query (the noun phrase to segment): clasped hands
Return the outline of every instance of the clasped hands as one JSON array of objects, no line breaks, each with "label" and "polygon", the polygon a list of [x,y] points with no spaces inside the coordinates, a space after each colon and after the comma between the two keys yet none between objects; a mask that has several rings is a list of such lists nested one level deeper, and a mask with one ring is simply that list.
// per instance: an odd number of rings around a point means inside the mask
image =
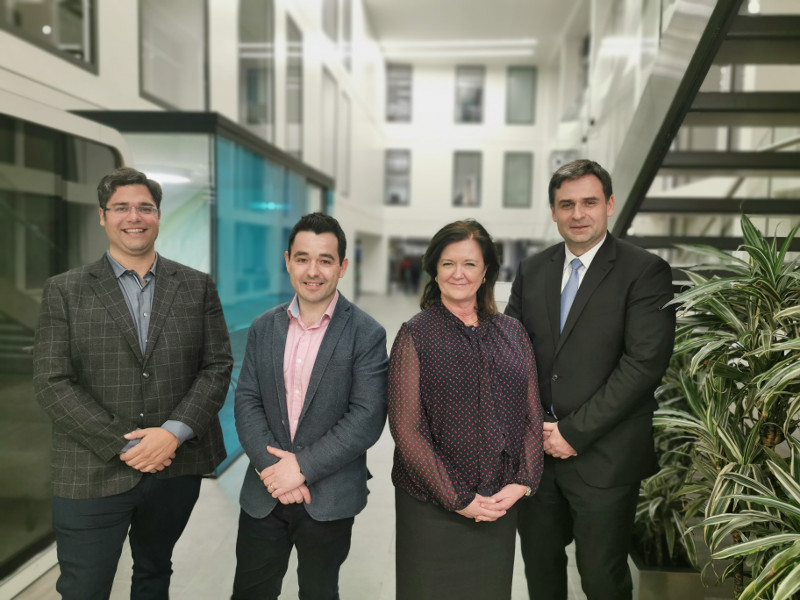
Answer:
[{"label": "clasped hands", "polygon": [[489,497],[483,496],[477,494],[470,504],[463,509],[456,511],[459,514],[470,519],[480,522],[484,521],[489,522],[495,521],[505,515],[510,508],[521,498],[525,495],[526,487],[520,484],[508,484],[495,494]]},{"label": "clasped hands", "polygon": [[311,503],[310,491],[305,483],[305,477],[301,472],[297,459],[293,453],[269,446],[266,446],[267,452],[278,458],[278,462],[271,466],[264,469],[260,472],[260,478],[269,493],[283,504],[302,503]]},{"label": "clasped hands", "polygon": [[176,455],[175,453],[179,445],[179,439],[173,434],[160,426],[142,429],[138,429],[124,435],[125,439],[129,441],[136,439],[142,440],[129,450],[120,455],[120,459],[132,468],[145,473],[154,473],[163,470],[171,464]]}]

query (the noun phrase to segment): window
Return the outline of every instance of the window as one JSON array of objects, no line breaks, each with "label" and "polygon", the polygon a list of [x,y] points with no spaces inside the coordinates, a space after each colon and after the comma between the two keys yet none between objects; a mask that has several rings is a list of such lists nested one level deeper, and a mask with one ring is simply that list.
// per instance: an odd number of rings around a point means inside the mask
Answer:
[{"label": "window", "polygon": [[504,157],[504,173],[503,206],[510,208],[522,207],[527,208],[531,206],[533,154],[527,153],[507,152]]},{"label": "window", "polygon": [[286,139],[285,144],[287,152],[299,159],[302,157],[303,141],[303,41],[302,34],[291,18],[287,18],[287,56],[286,79]]},{"label": "window", "polygon": [[537,71],[535,67],[513,66],[508,68],[507,78],[506,118],[507,124],[533,124],[535,120],[536,100],[536,83]]},{"label": "window", "polygon": [[339,162],[340,168],[340,172],[338,176],[338,188],[344,195],[349,195],[350,189],[351,140],[351,129],[352,119],[350,98],[346,95],[342,93],[341,100],[341,112],[342,133],[341,138],[342,148],[339,154],[341,158]]},{"label": "window", "polygon": [[256,135],[270,141],[274,140],[274,43],[273,4],[272,0],[240,0],[239,23],[239,122]]},{"label": "window", "polygon": [[456,152],[454,156],[453,185],[453,191],[452,206],[480,207],[482,157],[480,152]]},{"label": "window", "polygon": [[95,32],[94,9],[95,5],[94,0],[71,1],[57,0],[0,0],[0,26],[25,40],[72,59],[81,64],[96,65],[96,59],[94,47]]},{"label": "window", "polygon": [[322,171],[332,176],[336,175],[337,155],[337,126],[338,122],[337,107],[337,82],[327,69],[323,69],[322,94],[322,101],[321,105],[322,111]]},{"label": "window", "polygon": [[456,70],[455,119],[456,123],[481,123],[483,118],[483,93],[485,69],[481,67],[471,66],[458,66]]},{"label": "window", "polygon": [[399,149],[388,149],[385,154],[385,205],[394,205],[407,206],[410,201],[410,166],[411,154],[409,150]]},{"label": "window", "polygon": [[411,65],[399,64],[388,64],[386,73],[387,83],[387,91],[386,96],[387,100],[386,115],[386,120],[390,122],[410,122],[412,113],[412,69]]},{"label": "window", "polygon": [[182,110],[206,110],[206,22],[205,3],[192,0],[173,0],[166,2],[159,0],[140,0],[140,66],[141,88],[143,96],[168,108]]},{"label": "window", "polygon": [[331,40],[335,42],[338,40],[338,0],[322,0],[322,26],[324,31]]}]

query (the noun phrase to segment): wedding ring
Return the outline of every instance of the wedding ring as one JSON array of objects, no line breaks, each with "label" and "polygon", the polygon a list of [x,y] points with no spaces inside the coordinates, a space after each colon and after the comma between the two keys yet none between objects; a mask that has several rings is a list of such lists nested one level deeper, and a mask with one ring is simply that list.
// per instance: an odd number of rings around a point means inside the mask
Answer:
[{"label": "wedding ring", "polygon": [[274,484],[272,483],[271,482],[268,486],[268,491],[271,492],[274,490]]}]

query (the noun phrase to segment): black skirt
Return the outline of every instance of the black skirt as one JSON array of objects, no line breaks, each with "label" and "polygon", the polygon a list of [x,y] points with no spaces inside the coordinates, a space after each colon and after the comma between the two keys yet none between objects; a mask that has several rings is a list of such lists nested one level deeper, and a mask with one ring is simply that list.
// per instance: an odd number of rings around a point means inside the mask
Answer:
[{"label": "black skirt", "polygon": [[395,488],[396,510],[396,600],[440,600],[454,598],[461,600],[502,600],[511,598],[517,516],[516,506],[511,508],[505,516],[493,522],[476,522],[453,512],[449,512],[430,503],[417,500],[401,489]]}]

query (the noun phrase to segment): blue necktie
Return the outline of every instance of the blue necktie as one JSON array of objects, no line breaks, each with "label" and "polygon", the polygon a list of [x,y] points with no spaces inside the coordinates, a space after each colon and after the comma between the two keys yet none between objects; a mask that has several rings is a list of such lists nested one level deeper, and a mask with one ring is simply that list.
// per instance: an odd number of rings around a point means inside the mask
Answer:
[{"label": "blue necktie", "polygon": [[570,261],[571,271],[568,281],[561,294],[560,310],[560,331],[563,331],[564,325],[577,292],[579,281],[579,270],[582,265],[582,263],[578,257]]}]

